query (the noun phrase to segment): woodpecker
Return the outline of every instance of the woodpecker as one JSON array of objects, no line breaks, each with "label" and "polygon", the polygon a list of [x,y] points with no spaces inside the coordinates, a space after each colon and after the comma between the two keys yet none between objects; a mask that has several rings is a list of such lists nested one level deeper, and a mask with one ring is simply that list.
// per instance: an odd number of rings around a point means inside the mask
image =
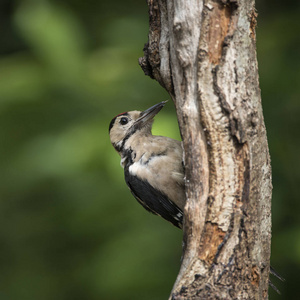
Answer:
[{"label": "woodpecker", "polygon": [[[177,227],[182,229],[183,217],[183,211],[186,200],[184,184],[184,172],[182,159],[183,153],[181,142],[164,136],[154,136],[151,131],[154,117],[164,106],[167,101],[163,101],[155,105],[144,111],[133,111],[121,113],[112,119],[109,126],[110,139],[113,146],[121,157],[121,166],[124,168],[125,180],[132,194],[145,209],[154,214],[162,217]],[[284,280],[271,266],[270,273],[282,281]],[[274,284],[269,279],[269,284],[277,293],[281,294]]]},{"label": "woodpecker", "polygon": [[186,201],[184,183],[184,173],[182,160],[183,154],[181,142],[168,137],[151,135],[152,126],[154,117],[164,106],[167,101],[163,101],[155,105],[144,111],[135,111],[125,112],[118,115],[110,122],[109,129],[110,139],[113,146],[121,157],[121,166],[124,168],[125,180],[132,194],[136,199],[146,210],[167,220],[177,227],[182,228],[183,218],[183,209]]}]

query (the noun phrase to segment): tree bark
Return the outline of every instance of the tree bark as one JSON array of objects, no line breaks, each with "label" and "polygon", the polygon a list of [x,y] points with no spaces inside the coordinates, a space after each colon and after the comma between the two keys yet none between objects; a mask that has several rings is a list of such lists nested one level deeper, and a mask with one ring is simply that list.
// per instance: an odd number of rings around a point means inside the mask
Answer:
[{"label": "tree bark", "polygon": [[256,13],[253,0],[148,0],[150,22],[149,39],[144,49],[144,56],[139,62],[145,73],[158,81],[170,94],[175,104],[183,143],[186,178],[186,191],[187,201],[184,212],[184,246],[181,267],[169,299],[268,299],[268,288],[271,230],[271,195],[272,191],[270,159],[262,111],[256,55],[256,39],[255,35]]}]

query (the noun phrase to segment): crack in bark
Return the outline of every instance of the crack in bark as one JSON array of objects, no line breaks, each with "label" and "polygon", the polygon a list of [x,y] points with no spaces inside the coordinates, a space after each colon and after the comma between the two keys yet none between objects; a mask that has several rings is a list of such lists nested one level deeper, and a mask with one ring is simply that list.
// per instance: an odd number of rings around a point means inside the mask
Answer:
[{"label": "crack in bark", "polygon": [[209,13],[210,17],[210,23],[208,37],[208,49],[209,49],[208,53],[210,61],[214,64],[219,64],[222,56],[223,43],[228,31],[228,26],[230,22],[230,11],[229,7],[221,3],[216,2],[212,2],[212,8]]},{"label": "crack in bark", "polygon": [[209,19],[208,44],[208,52],[209,58],[212,64],[218,65],[224,55],[223,51],[229,42],[231,38],[231,34],[234,32],[236,24],[235,12],[238,7],[238,2],[236,1],[220,0],[222,1],[214,0],[206,3],[206,13]]},{"label": "crack in bark", "polygon": [[[238,143],[242,144],[246,142],[246,132],[244,128],[243,123],[241,122],[239,114],[234,113],[234,111],[230,106],[226,99],[225,93],[223,92],[218,83],[218,73],[220,66],[218,65],[213,68],[212,69],[213,80],[213,84],[215,95],[219,98],[220,104],[221,107],[224,112],[224,114],[228,117],[230,128],[231,133],[233,137],[235,137]],[[235,80],[236,85],[238,81],[238,77],[236,75]]]},{"label": "crack in bark", "polygon": [[202,237],[200,243],[198,257],[206,263],[210,265],[212,264],[218,251],[220,245],[223,243],[224,239],[226,233],[221,229],[219,228],[218,224],[217,224],[210,222],[206,222],[206,223]]},{"label": "crack in bark", "polygon": [[214,261],[213,261],[216,265],[217,261],[217,260],[222,250],[229,238],[230,238],[234,228],[234,220],[235,212],[233,211],[231,216],[230,225],[223,240],[219,246],[218,245],[217,253],[215,254]]}]

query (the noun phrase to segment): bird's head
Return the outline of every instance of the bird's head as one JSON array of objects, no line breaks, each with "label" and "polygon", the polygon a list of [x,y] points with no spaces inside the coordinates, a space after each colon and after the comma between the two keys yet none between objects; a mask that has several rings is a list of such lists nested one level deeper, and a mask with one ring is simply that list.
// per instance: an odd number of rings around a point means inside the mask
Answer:
[{"label": "bird's head", "polygon": [[133,111],[122,113],[113,118],[109,125],[109,129],[110,139],[112,144],[118,152],[124,145],[125,141],[132,135],[138,132],[143,132],[144,134],[151,133],[151,130],[154,116],[161,110],[167,101],[163,101],[151,107],[144,111]]}]

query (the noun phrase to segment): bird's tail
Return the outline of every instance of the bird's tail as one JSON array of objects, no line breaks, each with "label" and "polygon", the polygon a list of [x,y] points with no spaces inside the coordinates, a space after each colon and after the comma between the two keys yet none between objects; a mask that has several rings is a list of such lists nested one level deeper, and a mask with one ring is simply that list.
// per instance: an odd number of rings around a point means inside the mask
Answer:
[{"label": "bird's tail", "polygon": [[[274,276],[276,277],[283,282],[286,280],[271,266],[270,267],[270,273]],[[279,294],[281,294],[278,288],[274,285],[270,279],[269,280],[269,285]]]}]

